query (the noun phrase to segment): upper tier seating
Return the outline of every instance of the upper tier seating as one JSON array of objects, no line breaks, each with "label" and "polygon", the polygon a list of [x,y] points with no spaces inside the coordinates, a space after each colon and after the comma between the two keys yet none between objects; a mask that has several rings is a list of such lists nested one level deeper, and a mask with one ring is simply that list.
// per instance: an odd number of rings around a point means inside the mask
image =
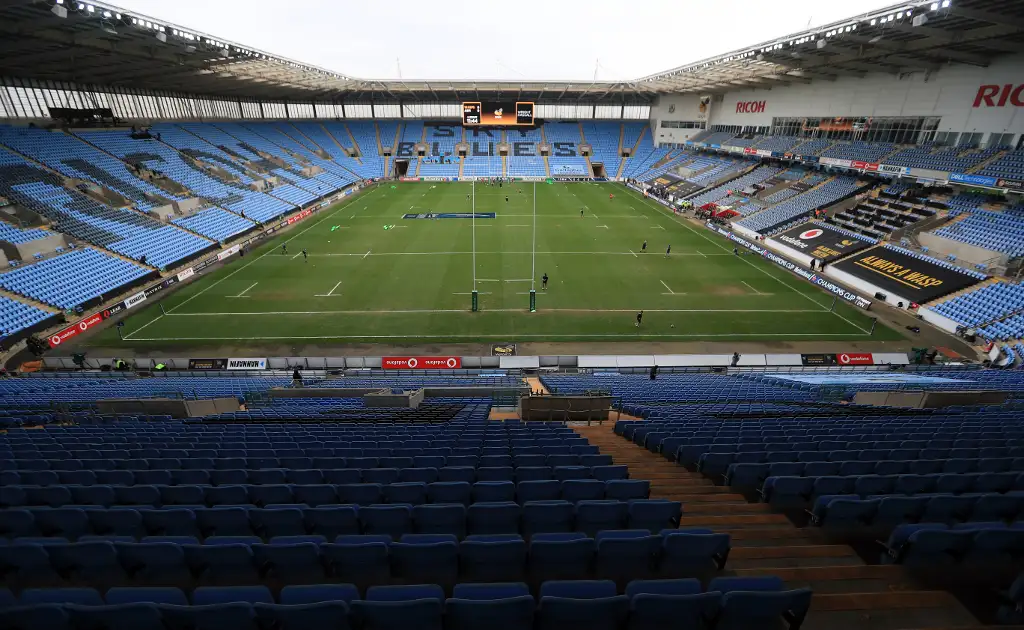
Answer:
[{"label": "upper tier seating", "polygon": [[305,138],[314,143],[319,150],[325,151],[339,168],[332,170],[336,175],[348,181],[355,181],[356,179],[374,177],[366,172],[366,168],[355,159],[348,156],[343,148],[353,149],[352,141],[343,123],[334,123],[337,136],[327,130],[327,125],[332,124],[328,121],[320,122],[296,122],[292,123],[293,127]]},{"label": "upper tier seating", "polygon": [[[622,122],[622,147],[631,149],[635,147],[640,136],[646,132],[646,135],[649,139],[651,135],[649,127],[649,123],[643,122]],[[638,156],[634,154],[634,158]]]},{"label": "upper tier seating", "polygon": [[[33,264],[0,274],[0,287],[8,290],[66,310],[71,309],[93,298],[109,293],[150,273],[148,269],[114,257],[92,248],[79,249]],[[69,282],[68,278],[74,278],[74,282]]]},{"label": "upper tier seating", "polygon": [[860,186],[855,178],[844,176],[838,176],[817,188],[808,191],[778,205],[767,209],[744,219],[738,223],[748,229],[761,233],[767,232],[794,220],[805,216],[814,210],[829,206],[854,193]]},{"label": "upper tier seating", "polygon": [[837,142],[820,153],[820,157],[875,163],[880,161],[895,150],[896,146],[890,143],[879,143],[858,141],[854,142],[844,142]]},{"label": "upper tier seating", "polygon": [[698,140],[694,137],[693,141],[699,141],[709,145],[723,145],[737,134],[730,132],[712,132],[702,139]]},{"label": "upper tier seating", "polygon": [[230,183],[214,178],[182,158],[178,152],[163,142],[151,139],[136,140],[121,132],[92,131],[79,133],[82,137],[131,164],[142,166],[164,175],[198,195],[236,213],[244,212],[247,218],[265,223],[294,209],[294,205],[260,192],[253,191],[239,184]]},{"label": "upper tier seating", "polygon": [[787,152],[804,140],[795,136],[764,136],[759,141],[752,145],[753,149],[766,150],[774,152]]},{"label": "upper tier seating", "polygon": [[1006,154],[980,170],[976,174],[990,177],[1014,179],[1019,181],[1024,180],[1024,147]]},{"label": "upper tier seating", "polygon": [[163,267],[193,255],[213,245],[210,241],[193,235],[132,210],[112,208],[101,204],[77,190],[65,188],[60,178],[29,163],[15,154],[0,149],[0,194],[50,219],[55,229],[71,236],[106,247],[128,257],[139,259],[145,254],[148,264]]},{"label": "upper tier seating", "polygon": [[0,125],[0,142],[69,177],[90,181],[113,190],[125,197],[138,209],[147,210],[159,204],[158,200],[174,200],[174,196],[137,177],[129,171],[124,163],[68,134],[33,128]]},{"label": "upper tier seating", "polygon": [[945,147],[936,146],[930,143],[925,143],[919,146],[907,148],[885,158],[885,163],[891,165],[924,168],[950,172],[966,173],[992,157],[1002,150],[1001,146],[980,150],[965,146]]}]

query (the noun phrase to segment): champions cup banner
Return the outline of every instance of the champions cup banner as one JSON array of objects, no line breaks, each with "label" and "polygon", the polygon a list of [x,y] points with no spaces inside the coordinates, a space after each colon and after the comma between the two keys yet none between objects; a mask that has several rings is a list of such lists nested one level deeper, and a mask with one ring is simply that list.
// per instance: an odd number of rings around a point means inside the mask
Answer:
[{"label": "champions cup banner", "polygon": [[821,261],[828,263],[850,254],[869,248],[871,244],[865,241],[851,237],[813,223],[805,223],[778,236],[773,239],[794,249]]},{"label": "champions cup banner", "polygon": [[979,282],[976,278],[940,265],[913,257],[898,251],[877,247],[834,264],[834,267],[887,291],[920,304],[960,290]]},{"label": "champions cup banner", "polygon": [[422,356],[418,357],[382,357],[382,369],[457,369],[461,368],[461,357],[447,356],[437,356],[427,357]]},{"label": "champions cup banner", "polygon": [[864,310],[868,310],[871,305],[870,301],[835,284],[825,277],[811,272],[804,268],[768,250],[746,240],[712,223],[707,223],[706,227],[758,254],[797,275],[811,283]]}]

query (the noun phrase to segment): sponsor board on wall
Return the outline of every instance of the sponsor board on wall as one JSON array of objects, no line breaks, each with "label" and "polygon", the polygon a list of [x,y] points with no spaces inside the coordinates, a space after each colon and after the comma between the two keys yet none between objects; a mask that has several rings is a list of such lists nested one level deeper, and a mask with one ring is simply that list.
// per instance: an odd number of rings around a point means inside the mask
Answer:
[{"label": "sponsor board on wall", "polygon": [[198,359],[189,359],[188,364],[188,370],[222,370],[226,369],[227,363],[227,359],[219,358],[215,359],[209,358],[202,358]]},{"label": "sponsor board on wall", "polygon": [[147,299],[146,291],[141,291],[123,301],[126,309],[129,309],[141,303]]},{"label": "sponsor board on wall", "polygon": [[873,355],[870,353],[839,353],[836,358],[839,365],[874,365],[874,360]]},{"label": "sponsor board on wall", "polygon": [[880,165],[877,163],[871,163],[860,161],[851,161],[851,167],[858,170],[870,171],[872,172],[878,170]]},{"label": "sponsor board on wall", "polygon": [[1015,107],[1024,107],[1024,84],[1015,85],[1013,84],[1005,84],[1001,85],[993,84],[988,85],[980,85],[973,103],[973,108],[986,107],[1005,107],[1008,105]]},{"label": "sponsor board on wall", "polygon": [[237,253],[240,249],[240,245],[236,244],[223,251],[218,253],[216,257],[217,261],[221,261]]},{"label": "sponsor board on wall", "polygon": [[889,292],[920,304],[978,283],[979,279],[928,261],[916,258],[898,251],[876,247],[833,264],[833,267],[880,288],[882,291]]},{"label": "sponsor board on wall", "polygon": [[761,157],[772,157],[773,153],[769,150],[758,149],[760,150],[756,150],[756,155],[760,156]]},{"label": "sponsor board on wall", "polygon": [[834,354],[801,354],[801,363],[805,366],[833,366],[837,364],[837,356]]},{"label": "sponsor board on wall", "polygon": [[304,219],[312,214],[314,212],[310,209],[306,209],[292,216],[287,219],[287,224],[291,225]]},{"label": "sponsor board on wall", "polygon": [[56,347],[62,343],[73,337],[83,333],[102,322],[105,319],[102,313],[96,313],[78,322],[74,325],[66,328],[50,336],[48,340],[51,348]]},{"label": "sponsor board on wall", "polygon": [[177,274],[177,278],[178,282],[182,282],[191,277],[195,274],[195,269],[191,267]]},{"label": "sponsor board on wall", "polygon": [[909,167],[898,166],[892,165],[882,164],[878,164],[878,172],[882,173],[900,175],[904,175],[909,174],[910,170]]},{"label": "sponsor board on wall", "polygon": [[267,358],[228,358],[226,361],[226,370],[262,370],[267,368]]},{"label": "sponsor board on wall", "polygon": [[947,180],[951,182],[982,186],[995,187],[998,182],[998,178],[977,175],[958,173],[950,173]]},{"label": "sponsor board on wall", "polygon": [[826,278],[811,272],[787,259],[782,257],[731,232],[711,223],[705,225],[710,229],[760,255],[795,274],[835,295],[840,298],[865,310],[870,309],[871,301],[864,298],[837,285]]},{"label": "sponsor board on wall", "polygon": [[869,248],[871,244],[865,241],[851,237],[813,223],[806,223],[787,231],[773,238],[800,252],[824,262],[828,263],[850,254]]},{"label": "sponsor board on wall", "polygon": [[408,357],[382,357],[382,369],[457,369],[461,367],[461,357],[447,356],[428,356]]},{"label": "sponsor board on wall", "polygon": [[1005,179],[999,179],[996,185],[1000,188],[1004,188],[1016,190],[1024,190],[1024,182],[1015,180]]},{"label": "sponsor board on wall", "polygon": [[845,168],[851,168],[853,163],[851,160],[821,157],[818,161],[822,164],[831,166],[835,166]]}]

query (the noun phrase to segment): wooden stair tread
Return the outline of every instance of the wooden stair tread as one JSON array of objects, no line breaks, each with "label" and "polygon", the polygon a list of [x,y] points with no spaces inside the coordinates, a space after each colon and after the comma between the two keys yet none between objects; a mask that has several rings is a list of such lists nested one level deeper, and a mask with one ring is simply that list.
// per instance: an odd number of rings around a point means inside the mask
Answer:
[{"label": "wooden stair tread", "polygon": [[846,557],[857,556],[851,547],[844,545],[804,545],[800,546],[768,547],[738,547],[731,550],[729,558],[734,559],[788,558],[801,557]]},{"label": "wooden stair tread", "polygon": [[714,527],[723,527],[731,524],[736,525],[769,524],[778,524],[792,527],[791,523],[781,514],[744,514],[732,516],[711,514],[703,515],[688,515],[684,513],[680,521],[680,527],[699,527],[703,526]]},{"label": "wooden stair tread", "polygon": [[819,594],[814,596],[811,607],[815,612],[836,611],[875,610],[913,608],[935,608],[949,606],[961,606],[953,595],[943,591],[898,591],[900,592],[828,594]]},{"label": "wooden stair tread", "polygon": [[841,565],[821,567],[782,567],[766,569],[753,568],[732,570],[736,575],[741,577],[750,576],[771,575],[779,577],[785,581],[810,580],[817,580],[876,579],[886,579],[894,581],[907,581],[908,577],[901,568],[894,565]]}]

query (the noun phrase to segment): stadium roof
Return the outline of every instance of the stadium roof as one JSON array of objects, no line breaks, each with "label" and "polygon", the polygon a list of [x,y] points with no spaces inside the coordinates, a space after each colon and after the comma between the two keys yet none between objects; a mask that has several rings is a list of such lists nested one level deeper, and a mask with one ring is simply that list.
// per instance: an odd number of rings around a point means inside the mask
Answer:
[{"label": "stadium roof", "polygon": [[762,87],[886,71],[933,70],[951,62],[986,67],[995,57],[1024,50],[1024,0],[915,0],[762,43],[630,81],[513,81],[381,80],[357,78],[273,54],[101,2],[66,0],[4,0],[0,5],[0,75],[102,86],[112,85],[243,99],[305,101],[357,101],[381,98],[412,101],[451,101],[487,97],[545,101],[586,99],[594,102],[651,101],[660,93],[712,93],[743,86]]}]

